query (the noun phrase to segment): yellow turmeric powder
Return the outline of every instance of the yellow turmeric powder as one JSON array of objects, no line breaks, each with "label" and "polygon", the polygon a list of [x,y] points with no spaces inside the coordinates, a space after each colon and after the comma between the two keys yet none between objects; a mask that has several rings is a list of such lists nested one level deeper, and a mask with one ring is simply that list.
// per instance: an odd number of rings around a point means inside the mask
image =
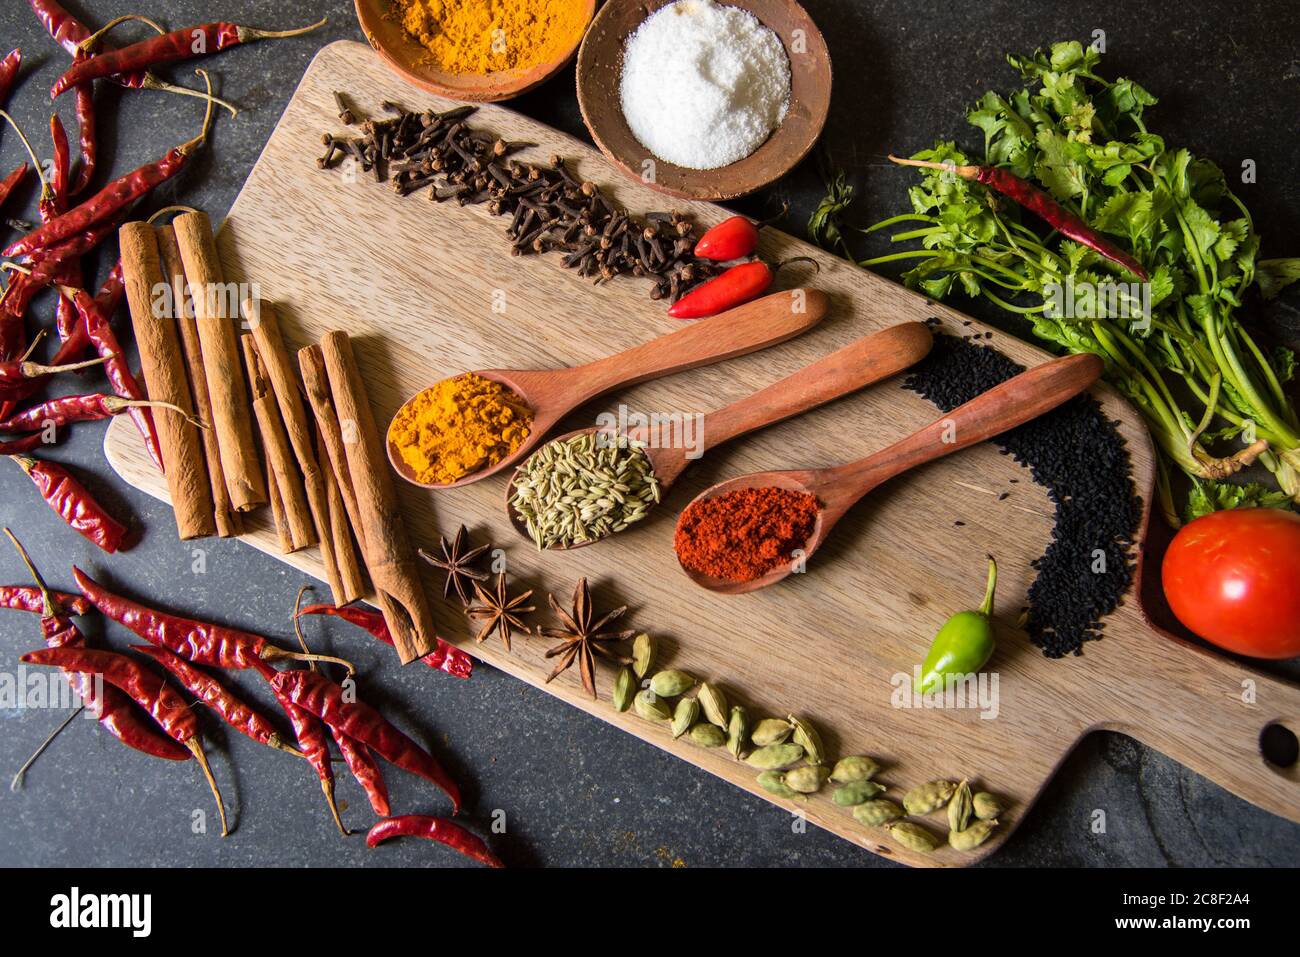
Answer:
[{"label": "yellow turmeric powder", "polygon": [[432,62],[446,72],[458,74],[486,74],[500,71],[529,69],[559,58],[577,42],[587,22],[587,5],[579,0],[394,0],[393,6],[406,32],[430,52]]},{"label": "yellow turmeric powder", "polygon": [[450,484],[470,474],[493,466],[515,451],[529,434],[533,413],[520,396],[501,384],[470,372],[439,383],[423,392],[400,411],[391,424],[388,437],[419,482],[430,484]]}]

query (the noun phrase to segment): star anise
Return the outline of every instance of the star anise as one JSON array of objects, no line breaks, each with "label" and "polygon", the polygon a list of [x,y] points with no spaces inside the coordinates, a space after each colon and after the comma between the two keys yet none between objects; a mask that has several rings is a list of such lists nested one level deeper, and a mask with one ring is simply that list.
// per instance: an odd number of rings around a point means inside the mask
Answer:
[{"label": "star anise", "polygon": [[476,581],[473,586],[480,605],[471,605],[466,612],[471,619],[486,622],[476,636],[476,642],[482,642],[495,630],[500,636],[506,649],[510,650],[510,639],[513,631],[517,629],[526,636],[530,630],[522,623],[521,616],[535,611],[535,606],[522,606],[534,591],[530,590],[512,598],[508,596],[506,574],[502,571],[497,577],[494,591],[489,591]]},{"label": "star anise", "polygon": [[596,696],[594,654],[624,664],[630,664],[632,659],[609,647],[632,638],[636,630],[618,631],[604,631],[605,626],[622,616],[627,610],[627,606],[622,606],[598,618],[592,608],[587,579],[583,577],[575,588],[571,612],[567,612],[559,606],[552,594],[548,596],[550,607],[563,624],[563,628],[542,627],[538,633],[548,637],[562,639],[561,643],[545,653],[546,658],[559,657],[559,662],[546,680],[547,684],[578,660],[583,685],[594,700]]},{"label": "star anise", "polygon": [[445,537],[440,536],[441,559],[421,549],[419,553],[424,560],[445,571],[444,598],[448,598],[454,588],[464,607],[470,604],[469,592],[474,583],[488,580],[489,575],[472,566],[491,545],[486,544],[470,549],[467,528],[461,525],[453,541],[449,542]]}]

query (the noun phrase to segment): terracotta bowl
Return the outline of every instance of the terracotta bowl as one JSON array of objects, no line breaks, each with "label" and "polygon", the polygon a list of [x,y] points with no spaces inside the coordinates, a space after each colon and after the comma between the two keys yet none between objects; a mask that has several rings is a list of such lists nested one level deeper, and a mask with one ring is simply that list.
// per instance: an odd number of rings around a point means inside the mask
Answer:
[{"label": "terracotta bowl", "polygon": [[[683,198],[716,201],[747,195],[780,179],[806,156],[820,136],[830,105],[832,74],[830,57],[822,35],[804,9],[793,0],[726,0],[725,5],[746,9],[782,39],[791,62],[791,96],[787,115],[779,128],[751,155],[730,165],[710,170],[692,170],[655,158],[634,136],[622,112],[619,93],[624,47],[628,36],[650,15],[673,0],[608,0],[591,24],[578,55],[577,92],[584,121],[600,150],[628,175],[664,193]],[[654,179],[643,178],[643,161],[653,159]]]},{"label": "terracotta bowl", "polygon": [[[463,101],[496,102],[517,96],[541,84],[563,68],[573,57],[581,40],[581,33],[574,41],[573,45],[551,61],[527,70],[502,71],[485,75],[447,73],[430,62],[430,52],[409,36],[392,13],[392,0],[353,0],[362,30],[369,44],[394,71],[416,86],[439,95]],[[589,23],[594,13],[596,0],[572,0],[584,7],[584,24]]]}]

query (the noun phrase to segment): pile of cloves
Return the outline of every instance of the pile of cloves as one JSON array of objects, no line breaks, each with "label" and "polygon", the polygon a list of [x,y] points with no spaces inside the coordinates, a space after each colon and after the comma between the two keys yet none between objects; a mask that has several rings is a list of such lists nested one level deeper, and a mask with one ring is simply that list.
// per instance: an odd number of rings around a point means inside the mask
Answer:
[{"label": "pile of cloves", "polygon": [[[547,166],[511,159],[514,153],[537,144],[505,141],[468,126],[465,121],[478,108],[464,105],[445,112],[414,113],[386,100],[381,108],[392,117],[361,122],[362,136],[354,138],[323,134],[325,154],[316,161],[320,169],[331,169],[350,157],[379,182],[391,180],[399,196],[427,188],[431,202],[456,201],[460,206],[485,203],[492,214],[511,217],[507,231],[513,255],[557,251],[563,254],[562,264],[599,284],[623,274],[654,279],[651,298],[675,301],[697,284],[720,272],[715,263],[693,257],[696,238],[693,224],[676,211],[649,214],[641,220],[610,201],[594,183],[576,178],[561,157],[552,155]],[[334,93],[341,123],[357,125],[358,115],[342,93]]]}]

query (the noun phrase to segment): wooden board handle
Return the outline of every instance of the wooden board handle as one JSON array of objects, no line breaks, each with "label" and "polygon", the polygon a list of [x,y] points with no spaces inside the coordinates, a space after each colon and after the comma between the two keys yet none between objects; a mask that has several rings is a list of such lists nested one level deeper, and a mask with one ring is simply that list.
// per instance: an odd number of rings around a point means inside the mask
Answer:
[{"label": "wooden board handle", "polygon": [[1300,690],[1215,651],[1195,645],[1151,623],[1144,627],[1126,618],[1106,624],[1107,638],[1124,641],[1127,647],[1145,646],[1151,652],[1134,660],[1133,666],[1094,687],[1093,706],[1099,714],[1124,714],[1124,718],[1101,718],[1096,725],[1125,733],[1176,760],[1251,803],[1300,823],[1300,763],[1283,769],[1268,762],[1261,751],[1261,733],[1276,722],[1300,735]]},{"label": "wooden board handle", "polygon": [[632,385],[675,372],[684,371],[753,352],[788,340],[813,327],[824,317],[829,307],[828,296],[819,290],[797,289],[772,294],[710,318],[696,321],[679,330],[623,352],[567,371],[575,390],[572,400],[575,406],[618,388]]}]

